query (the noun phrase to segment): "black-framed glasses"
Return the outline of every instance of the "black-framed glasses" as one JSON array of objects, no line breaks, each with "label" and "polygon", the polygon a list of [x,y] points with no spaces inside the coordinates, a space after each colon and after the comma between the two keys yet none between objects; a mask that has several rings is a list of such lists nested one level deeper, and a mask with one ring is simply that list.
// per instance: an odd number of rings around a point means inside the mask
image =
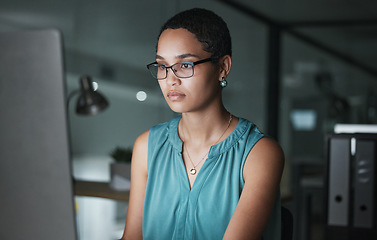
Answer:
[{"label": "black-framed glasses", "polygon": [[194,62],[182,62],[174,64],[170,66],[166,66],[162,64],[158,64],[157,62],[152,63],[147,65],[147,67],[154,78],[158,80],[162,80],[166,78],[167,77],[168,69],[170,68],[177,78],[189,78],[193,76],[194,74],[194,66],[203,63],[216,60],[216,58],[212,57],[204,59]]}]

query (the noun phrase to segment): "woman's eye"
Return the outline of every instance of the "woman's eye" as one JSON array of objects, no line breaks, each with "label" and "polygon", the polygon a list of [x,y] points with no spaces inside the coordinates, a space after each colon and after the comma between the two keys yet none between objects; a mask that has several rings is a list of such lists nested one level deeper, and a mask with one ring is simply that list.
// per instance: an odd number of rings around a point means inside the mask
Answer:
[{"label": "woman's eye", "polygon": [[166,66],[164,65],[158,65],[158,69],[161,70],[165,70],[166,68]]},{"label": "woman's eye", "polygon": [[181,63],[181,67],[182,69],[186,69],[191,67],[191,65],[187,63]]}]

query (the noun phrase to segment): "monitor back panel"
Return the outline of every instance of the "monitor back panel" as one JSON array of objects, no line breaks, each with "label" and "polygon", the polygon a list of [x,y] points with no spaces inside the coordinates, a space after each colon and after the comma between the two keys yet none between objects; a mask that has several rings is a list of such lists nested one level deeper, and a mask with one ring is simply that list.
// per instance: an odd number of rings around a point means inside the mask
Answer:
[{"label": "monitor back panel", "polygon": [[10,239],[67,240],[76,239],[76,230],[68,134],[61,35],[56,30],[38,30],[0,33],[0,194],[0,239]]}]

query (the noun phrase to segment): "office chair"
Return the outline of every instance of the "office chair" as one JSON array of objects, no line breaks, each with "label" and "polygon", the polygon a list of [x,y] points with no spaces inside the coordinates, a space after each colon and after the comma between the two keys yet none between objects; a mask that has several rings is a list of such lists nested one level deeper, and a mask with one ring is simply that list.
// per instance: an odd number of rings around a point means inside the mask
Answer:
[{"label": "office chair", "polygon": [[293,236],[293,216],[291,212],[286,208],[282,206],[281,209],[281,240],[292,240]]}]

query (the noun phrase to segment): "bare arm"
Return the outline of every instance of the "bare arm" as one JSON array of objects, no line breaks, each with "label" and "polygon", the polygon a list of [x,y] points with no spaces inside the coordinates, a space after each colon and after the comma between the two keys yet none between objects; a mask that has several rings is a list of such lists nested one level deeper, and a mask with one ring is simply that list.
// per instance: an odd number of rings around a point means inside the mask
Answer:
[{"label": "bare arm", "polygon": [[128,208],[125,228],[124,233],[121,240],[133,240],[142,239],[142,224],[143,208],[144,200],[147,178],[147,162],[148,138],[149,130],[139,136],[135,142],[132,156],[131,171],[131,183],[129,203]]},{"label": "bare arm", "polygon": [[249,154],[246,160],[243,172],[245,183],[239,202],[228,226],[223,239],[241,240],[242,239],[261,239],[262,234],[267,224],[275,202],[277,190],[278,190],[282,173],[284,166],[284,155],[279,145],[274,140],[267,138],[261,138],[253,148]]}]

